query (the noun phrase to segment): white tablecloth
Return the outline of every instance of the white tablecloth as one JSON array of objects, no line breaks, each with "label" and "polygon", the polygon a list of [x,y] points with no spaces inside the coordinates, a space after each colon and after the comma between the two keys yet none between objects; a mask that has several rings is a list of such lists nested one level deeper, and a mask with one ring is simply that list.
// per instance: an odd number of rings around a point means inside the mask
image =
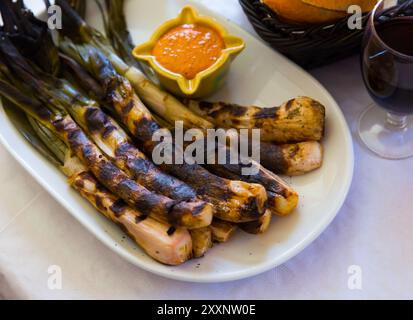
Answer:
[{"label": "white tablecloth", "polygon": [[[355,178],[348,198],[338,216],[326,231],[303,252],[282,266],[250,279],[222,284],[194,284],[168,280],[143,271],[123,260],[93,237],[32,179],[13,159],[4,148],[0,147],[0,298],[58,299],[87,298],[108,299],[302,299],[371,298],[413,298],[413,208],[412,204],[413,188],[413,160],[395,161],[382,160],[371,154],[354,137],[356,158]],[[361,79],[357,56],[317,70],[312,73],[324,84],[340,104],[353,131],[359,113],[371,103]],[[253,32],[236,0],[202,0],[206,5]],[[62,268],[62,290],[51,290],[48,286],[48,267],[56,264]],[[348,285],[353,269],[361,273],[361,286],[352,287]]]}]

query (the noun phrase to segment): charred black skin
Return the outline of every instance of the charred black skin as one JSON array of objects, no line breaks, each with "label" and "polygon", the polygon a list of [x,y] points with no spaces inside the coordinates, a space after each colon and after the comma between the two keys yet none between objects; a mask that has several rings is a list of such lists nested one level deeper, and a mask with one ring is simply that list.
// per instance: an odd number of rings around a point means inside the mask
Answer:
[{"label": "charred black skin", "polygon": [[[178,178],[192,186],[200,197],[204,200],[212,204],[217,208],[221,208],[221,201],[226,201],[232,198],[234,194],[226,185],[226,181],[197,164],[192,165],[185,162],[182,164],[176,164],[170,165],[161,163],[160,168],[164,171]],[[139,133],[134,133],[140,144],[145,146],[144,149],[148,155],[152,155],[153,150],[157,144],[152,141],[153,134],[161,128],[156,122],[145,120],[142,125],[139,126]],[[252,220],[257,219],[265,212],[266,206],[262,207],[257,203],[257,199],[255,197],[251,197],[245,205],[241,208],[240,215],[242,219]],[[175,158],[176,146],[174,146],[173,152],[173,156]],[[148,135],[150,139],[145,139]],[[236,181],[241,179],[232,179]]]},{"label": "charred black skin", "polygon": [[[208,164],[208,158],[204,159],[205,166],[208,170],[216,175],[227,179],[244,181],[244,182],[260,184],[266,188],[266,190],[280,195],[285,196],[285,187],[278,183],[278,181],[274,179],[274,175],[266,170],[259,164],[258,173],[253,175],[243,175],[243,169],[251,166],[240,162],[236,164],[231,164],[231,149],[225,145],[224,146],[216,143],[215,148],[215,153],[221,152],[225,152],[226,159],[225,164]],[[283,171],[287,169],[283,164],[283,159],[279,164],[279,171]],[[264,150],[268,150],[268,145],[272,148],[272,144],[264,143]],[[204,154],[206,155],[210,150],[207,149],[207,142],[204,143],[205,150]],[[272,149],[277,153],[279,153],[276,149]],[[279,154],[275,155],[280,158]]]},{"label": "charred black skin", "polygon": [[265,171],[261,168],[257,174],[253,175],[243,175],[242,172],[243,165],[206,165],[207,169],[220,176],[228,179],[239,180],[250,183],[255,183],[263,185],[267,191],[285,197],[287,197],[286,191],[284,187],[279,184],[269,173]]},{"label": "charred black skin", "polygon": [[[197,197],[196,191],[186,184],[176,178],[166,174],[160,170],[147,158],[130,142],[126,142],[116,148],[115,155],[116,159],[122,160],[126,165],[135,180],[149,189],[156,192],[176,200],[184,201],[194,199]],[[88,127],[91,132],[96,132],[105,137],[109,136],[113,131],[118,129],[112,123],[111,119],[99,108],[88,106],[84,116]]]},{"label": "charred black skin", "polygon": [[134,148],[130,143],[125,143],[116,150],[116,156],[125,159],[128,167],[133,174],[133,178],[153,191],[156,191],[175,200],[180,200],[184,201],[194,199],[197,197],[196,191],[186,184],[174,177],[166,174],[160,170],[150,161],[146,158],[136,158]]},{"label": "charred black skin", "polygon": [[178,203],[163,196],[153,193],[139,185],[129,178],[111,162],[104,158],[81,129],[72,121],[68,121],[66,117],[54,123],[54,126],[59,133],[66,138],[70,145],[70,149],[83,160],[85,164],[93,173],[100,182],[112,192],[122,197],[126,202],[149,215],[162,215],[166,213],[171,224],[176,225],[179,217],[173,215],[173,207]]},{"label": "charred black skin", "polygon": [[266,142],[260,142],[260,161],[261,165],[268,169],[276,174],[288,174],[288,163],[284,156],[283,151],[281,147],[275,144]]}]

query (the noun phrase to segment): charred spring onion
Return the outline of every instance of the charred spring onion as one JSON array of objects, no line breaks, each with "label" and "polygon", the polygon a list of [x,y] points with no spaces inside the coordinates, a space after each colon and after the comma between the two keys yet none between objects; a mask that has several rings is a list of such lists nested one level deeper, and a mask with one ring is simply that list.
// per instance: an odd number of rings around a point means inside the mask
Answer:
[{"label": "charred spring onion", "polygon": [[[123,199],[130,205],[140,209],[148,215],[154,217],[160,221],[171,223],[177,226],[186,226],[190,228],[208,226],[212,217],[212,209],[208,204],[199,201],[191,202],[179,202],[152,192],[129,178],[124,172],[116,167],[90,140],[67,113],[62,105],[62,97],[49,90],[47,84],[29,74],[30,67],[22,58],[7,39],[3,37],[0,42],[0,49],[3,54],[4,63],[9,62],[14,73],[19,75],[23,91],[30,91],[42,99],[43,103],[20,93],[15,87],[1,80],[0,91],[3,96],[12,101],[59,136],[93,173],[104,186]],[[1,71],[6,72],[7,68],[4,64]],[[6,76],[14,78],[9,70]]]},{"label": "charred spring onion", "polygon": [[[147,155],[151,156],[158,143],[152,139],[155,133],[161,129],[152,116],[142,103],[131,87],[128,80],[117,73],[110,62],[99,49],[86,45],[77,45],[68,40],[61,42],[61,49],[69,56],[74,59],[92,74],[104,87],[107,99],[109,100],[124,124],[138,141]],[[234,222],[245,222],[257,220],[265,211],[266,199],[265,189],[261,185],[223,179],[210,173],[198,165],[183,164],[161,165],[163,170],[177,177],[192,186],[204,200],[214,205],[216,215],[221,219]]]},{"label": "charred spring onion", "polygon": [[318,141],[323,138],[325,125],[325,107],[315,100],[307,97],[300,97],[290,100],[279,107],[271,108],[262,108],[253,106],[249,107],[244,107],[237,105],[220,102],[216,103],[201,102],[190,100],[185,103],[191,111],[209,120],[216,126],[222,128],[249,129],[261,129],[261,137],[262,141],[271,142],[282,144],[295,142],[314,141]]},{"label": "charred spring onion", "polygon": [[70,152],[66,145],[61,141],[50,131],[32,118],[29,121],[25,114],[19,110],[7,100],[3,100],[3,104],[9,117],[19,131],[31,145],[43,155],[68,177],[70,185],[76,190],[102,214],[118,225],[152,258],[164,264],[171,265],[180,265],[192,257],[192,243],[191,238],[187,230],[183,228],[174,228],[170,225],[161,223],[151,218],[147,217],[142,213],[128,206],[119,198],[115,196],[102,186],[79,160],[72,157]]},{"label": "charred spring onion", "polygon": [[[278,176],[260,166],[257,175],[242,176],[243,165],[216,165],[164,164],[157,166],[149,159],[160,143],[152,140],[155,132],[177,121],[183,121],[186,128],[212,129],[216,127],[263,128],[265,141],[296,142],[300,140],[320,140],[324,129],[322,108],[303,98],[296,99],[281,107],[265,111],[254,107],[242,107],[220,103],[209,105],[217,114],[213,116],[196,101],[187,102],[189,107],[147,79],[139,69],[139,64],[131,55],[133,45],[123,13],[124,0],[101,0],[107,38],[84,22],[86,2],[78,0],[55,0],[63,11],[63,29],[59,32],[62,37],[57,48],[44,24],[25,9],[22,1],[5,0],[0,2],[0,9],[6,23],[0,29],[0,94],[8,106],[8,113],[17,115],[15,125],[28,141],[67,176],[70,184],[102,214],[122,227],[151,257],[165,264],[178,265],[193,257],[202,257],[211,247],[213,242],[227,242],[239,228],[251,234],[259,234],[268,230],[273,214],[289,215],[298,204],[298,194]],[[278,173],[295,175],[312,170],[319,165],[322,152],[319,142],[299,142],[301,143],[276,145],[265,143],[262,159],[267,167]],[[304,125],[305,129],[301,136],[296,134],[296,125]],[[173,145],[172,152],[174,158],[177,146]]]}]

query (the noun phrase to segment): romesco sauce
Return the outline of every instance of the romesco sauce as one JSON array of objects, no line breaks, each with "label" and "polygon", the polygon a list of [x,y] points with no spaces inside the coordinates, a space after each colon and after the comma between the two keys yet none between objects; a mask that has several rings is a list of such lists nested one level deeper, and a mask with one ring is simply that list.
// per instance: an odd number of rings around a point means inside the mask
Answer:
[{"label": "romesco sauce", "polygon": [[219,58],[225,48],[225,42],[217,31],[209,27],[198,24],[184,24],[171,29],[158,40],[154,48],[152,53],[155,57],[158,63],[168,70],[174,73],[180,74],[188,79],[193,79],[196,75],[212,66]]}]

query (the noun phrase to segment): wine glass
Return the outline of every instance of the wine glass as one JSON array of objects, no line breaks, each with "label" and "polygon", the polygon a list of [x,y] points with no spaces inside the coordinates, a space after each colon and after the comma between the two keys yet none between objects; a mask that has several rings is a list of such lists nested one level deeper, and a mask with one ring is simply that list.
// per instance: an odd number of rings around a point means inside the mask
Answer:
[{"label": "wine glass", "polygon": [[413,16],[395,17],[390,13],[394,6],[413,6],[413,1],[399,0],[381,0],[376,6],[370,16],[364,38],[361,59],[361,64],[363,79],[368,91],[374,102],[373,106],[364,111],[360,117],[358,130],[362,141],[372,151],[383,158],[392,159],[404,159],[413,156],[413,120],[407,116],[413,114]]}]

